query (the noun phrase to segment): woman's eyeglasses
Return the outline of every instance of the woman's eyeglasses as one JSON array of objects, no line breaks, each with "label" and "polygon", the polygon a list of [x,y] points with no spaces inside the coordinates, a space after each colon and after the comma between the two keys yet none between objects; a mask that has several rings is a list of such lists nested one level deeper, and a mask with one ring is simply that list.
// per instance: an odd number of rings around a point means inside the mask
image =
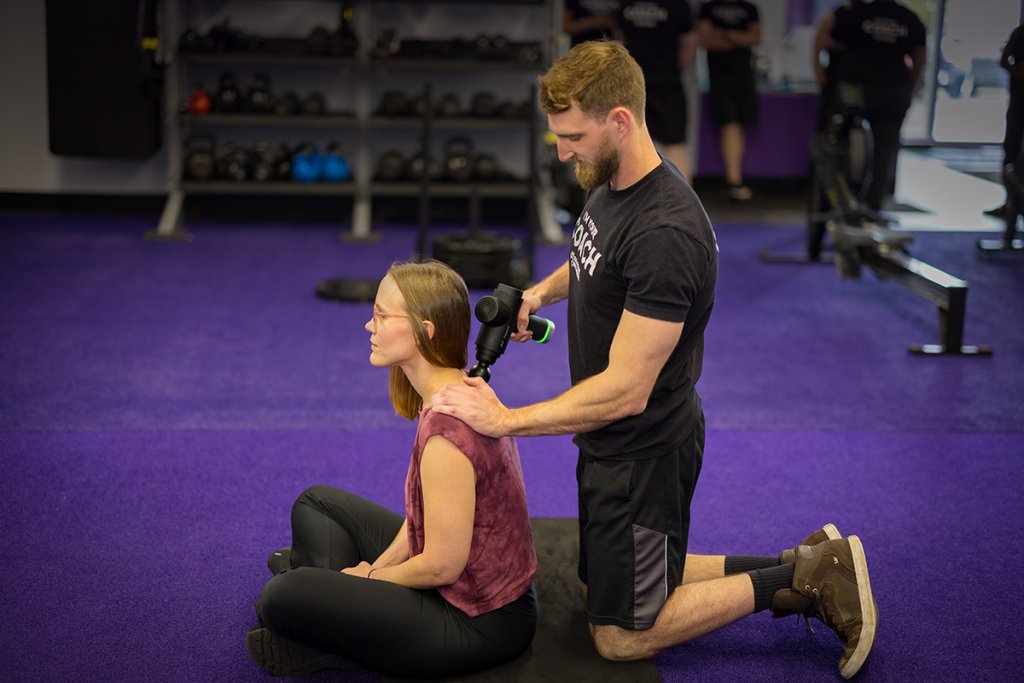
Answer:
[{"label": "woman's eyeglasses", "polygon": [[404,318],[408,319],[409,315],[395,314],[384,314],[374,307],[372,318],[375,327],[379,327],[382,323],[384,321],[390,318]]}]

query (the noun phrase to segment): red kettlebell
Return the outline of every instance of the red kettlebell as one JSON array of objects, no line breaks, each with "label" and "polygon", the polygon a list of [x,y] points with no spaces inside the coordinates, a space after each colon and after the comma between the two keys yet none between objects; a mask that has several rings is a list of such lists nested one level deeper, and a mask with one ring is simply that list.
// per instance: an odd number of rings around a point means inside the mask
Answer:
[{"label": "red kettlebell", "polygon": [[212,107],[212,101],[210,96],[201,83],[193,90],[188,102],[188,112],[192,114],[196,114],[200,115],[208,113]]}]

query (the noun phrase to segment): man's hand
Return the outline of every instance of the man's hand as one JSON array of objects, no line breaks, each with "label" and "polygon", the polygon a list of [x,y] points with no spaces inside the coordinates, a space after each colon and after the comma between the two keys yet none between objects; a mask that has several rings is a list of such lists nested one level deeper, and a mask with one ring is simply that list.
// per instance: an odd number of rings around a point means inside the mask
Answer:
[{"label": "man's hand", "polygon": [[500,402],[495,393],[481,377],[466,377],[463,385],[451,384],[445,385],[430,398],[424,407],[460,419],[480,434],[492,437],[501,437],[507,435],[506,426],[508,409]]},{"label": "man's hand", "polygon": [[363,561],[354,567],[345,568],[341,570],[341,573],[364,578],[368,578],[369,571],[373,568],[367,561]]},{"label": "man's hand", "polygon": [[518,316],[516,324],[516,331],[510,337],[511,340],[518,342],[524,342],[529,340],[533,337],[532,332],[527,330],[530,315],[537,312],[541,308],[542,302],[539,296],[526,291],[523,296],[522,303]]}]

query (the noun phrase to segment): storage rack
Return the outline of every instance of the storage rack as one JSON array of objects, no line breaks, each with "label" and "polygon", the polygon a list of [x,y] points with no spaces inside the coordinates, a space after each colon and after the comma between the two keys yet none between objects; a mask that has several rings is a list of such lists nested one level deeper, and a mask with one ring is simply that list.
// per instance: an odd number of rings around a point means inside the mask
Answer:
[{"label": "storage rack", "polygon": [[[175,53],[170,57],[166,83],[168,195],[158,226],[149,236],[158,239],[181,239],[189,236],[182,228],[182,211],[187,196],[202,194],[315,195],[352,196],[352,213],[346,239],[374,239],[372,207],[374,197],[421,197],[421,206],[429,206],[429,197],[466,197],[471,203],[470,213],[478,212],[480,198],[522,198],[528,202],[531,227],[551,242],[562,240],[561,228],[555,220],[551,193],[538,170],[539,129],[536,108],[524,119],[486,119],[467,116],[431,119],[428,130],[427,117],[376,117],[374,84],[379,76],[394,73],[414,74],[425,88],[437,81],[472,73],[498,77],[510,73],[535,74],[545,69],[555,48],[557,0],[491,0],[497,17],[504,9],[500,5],[533,5],[543,27],[536,39],[541,47],[541,60],[534,64],[498,61],[389,58],[375,58],[371,53],[375,34],[374,7],[404,4],[400,1],[354,0],[354,27],[360,45],[353,57],[294,54],[234,53]],[[302,183],[281,181],[243,182],[228,180],[194,181],[184,178],[184,142],[191,130],[212,130],[232,132],[268,129],[309,130],[311,135],[338,132],[354,140],[349,161],[353,171],[353,180],[340,183]],[[508,181],[455,183],[417,182],[384,183],[373,180],[374,161],[370,152],[374,141],[397,131],[419,131],[429,155],[433,132],[485,135],[491,132],[520,130],[527,135],[527,177]],[[352,111],[315,116],[212,112],[202,115],[182,113],[179,108],[188,95],[193,67],[213,67],[319,71],[351,86]],[[164,4],[163,33],[177,47],[177,39],[189,25],[183,0]],[[440,0],[455,5],[461,0]]]}]

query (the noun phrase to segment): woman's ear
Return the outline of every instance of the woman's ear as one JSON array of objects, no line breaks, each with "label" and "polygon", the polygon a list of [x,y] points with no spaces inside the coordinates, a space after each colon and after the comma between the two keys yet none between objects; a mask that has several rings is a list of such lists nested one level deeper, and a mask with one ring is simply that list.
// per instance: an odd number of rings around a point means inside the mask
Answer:
[{"label": "woman's ear", "polygon": [[434,335],[435,331],[435,327],[431,320],[423,320],[422,323],[428,339],[432,339]]}]

